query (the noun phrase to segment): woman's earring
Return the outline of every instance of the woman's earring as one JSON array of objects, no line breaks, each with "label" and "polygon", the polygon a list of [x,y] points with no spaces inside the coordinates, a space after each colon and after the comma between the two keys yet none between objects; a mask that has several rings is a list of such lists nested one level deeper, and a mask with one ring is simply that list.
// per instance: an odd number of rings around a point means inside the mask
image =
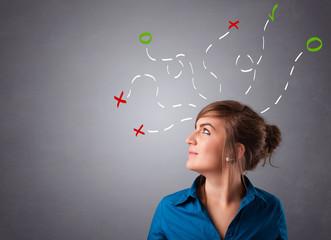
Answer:
[{"label": "woman's earring", "polygon": [[236,161],[236,158],[234,157],[227,156],[226,158],[226,162],[232,163]]}]

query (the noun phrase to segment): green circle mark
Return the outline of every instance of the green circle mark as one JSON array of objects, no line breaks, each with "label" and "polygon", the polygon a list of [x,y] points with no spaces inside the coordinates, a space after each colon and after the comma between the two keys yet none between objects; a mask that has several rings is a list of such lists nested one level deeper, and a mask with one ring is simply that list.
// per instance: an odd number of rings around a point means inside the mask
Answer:
[{"label": "green circle mark", "polygon": [[[307,42],[307,50],[311,52],[315,52],[320,50],[322,47],[322,43],[321,39],[320,39],[316,37],[314,37],[310,38]],[[317,41],[321,44],[317,47],[315,48],[310,48],[309,45],[312,41],[313,42],[313,41]]]},{"label": "green circle mark", "polygon": [[[149,44],[151,42],[152,38],[152,37],[151,33],[145,32],[146,33],[142,33],[139,37],[140,42],[144,44]],[[145,41],[141,39],[145,36],[149,36],[149,39],[146,41]]]}]

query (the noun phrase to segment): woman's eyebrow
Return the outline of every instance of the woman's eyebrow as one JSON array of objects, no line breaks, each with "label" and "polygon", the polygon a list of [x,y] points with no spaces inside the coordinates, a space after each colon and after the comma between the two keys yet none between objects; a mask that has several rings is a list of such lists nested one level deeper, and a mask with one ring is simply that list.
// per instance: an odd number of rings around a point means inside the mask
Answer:
[{"label": "woman's eyebrow", "polygon": [[[213,125],[209,123],[202,123],[204,124],[200,124],[200,128],[207,125],[210,126],[216,131],[215,127],[213,127]],[[195,128],[196,130],[196,125]]]}]

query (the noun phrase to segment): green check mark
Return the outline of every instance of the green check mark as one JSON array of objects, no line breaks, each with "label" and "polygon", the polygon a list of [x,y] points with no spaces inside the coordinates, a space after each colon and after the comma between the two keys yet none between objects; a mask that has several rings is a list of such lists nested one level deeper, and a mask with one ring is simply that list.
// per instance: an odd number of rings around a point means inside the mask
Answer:
[{"label": "green check mark", "polygon": [[276,9],[278,6],[278,4],[276,4],[273,8],[272,14],[271,16],[269,12],[269,16],[272,21],[274,21],[274,13]]}]

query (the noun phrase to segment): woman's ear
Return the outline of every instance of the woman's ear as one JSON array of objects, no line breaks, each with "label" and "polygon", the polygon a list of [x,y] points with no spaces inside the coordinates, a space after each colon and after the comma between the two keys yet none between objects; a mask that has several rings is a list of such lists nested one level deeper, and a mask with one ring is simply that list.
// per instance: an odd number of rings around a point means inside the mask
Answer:
[{"label": "woman's ear", "polygon": [[237,159],[241,159],[245,152],[245,147],[244,145],[240,143],[236,143],[235,147],[236,151],[236,157]]}]

